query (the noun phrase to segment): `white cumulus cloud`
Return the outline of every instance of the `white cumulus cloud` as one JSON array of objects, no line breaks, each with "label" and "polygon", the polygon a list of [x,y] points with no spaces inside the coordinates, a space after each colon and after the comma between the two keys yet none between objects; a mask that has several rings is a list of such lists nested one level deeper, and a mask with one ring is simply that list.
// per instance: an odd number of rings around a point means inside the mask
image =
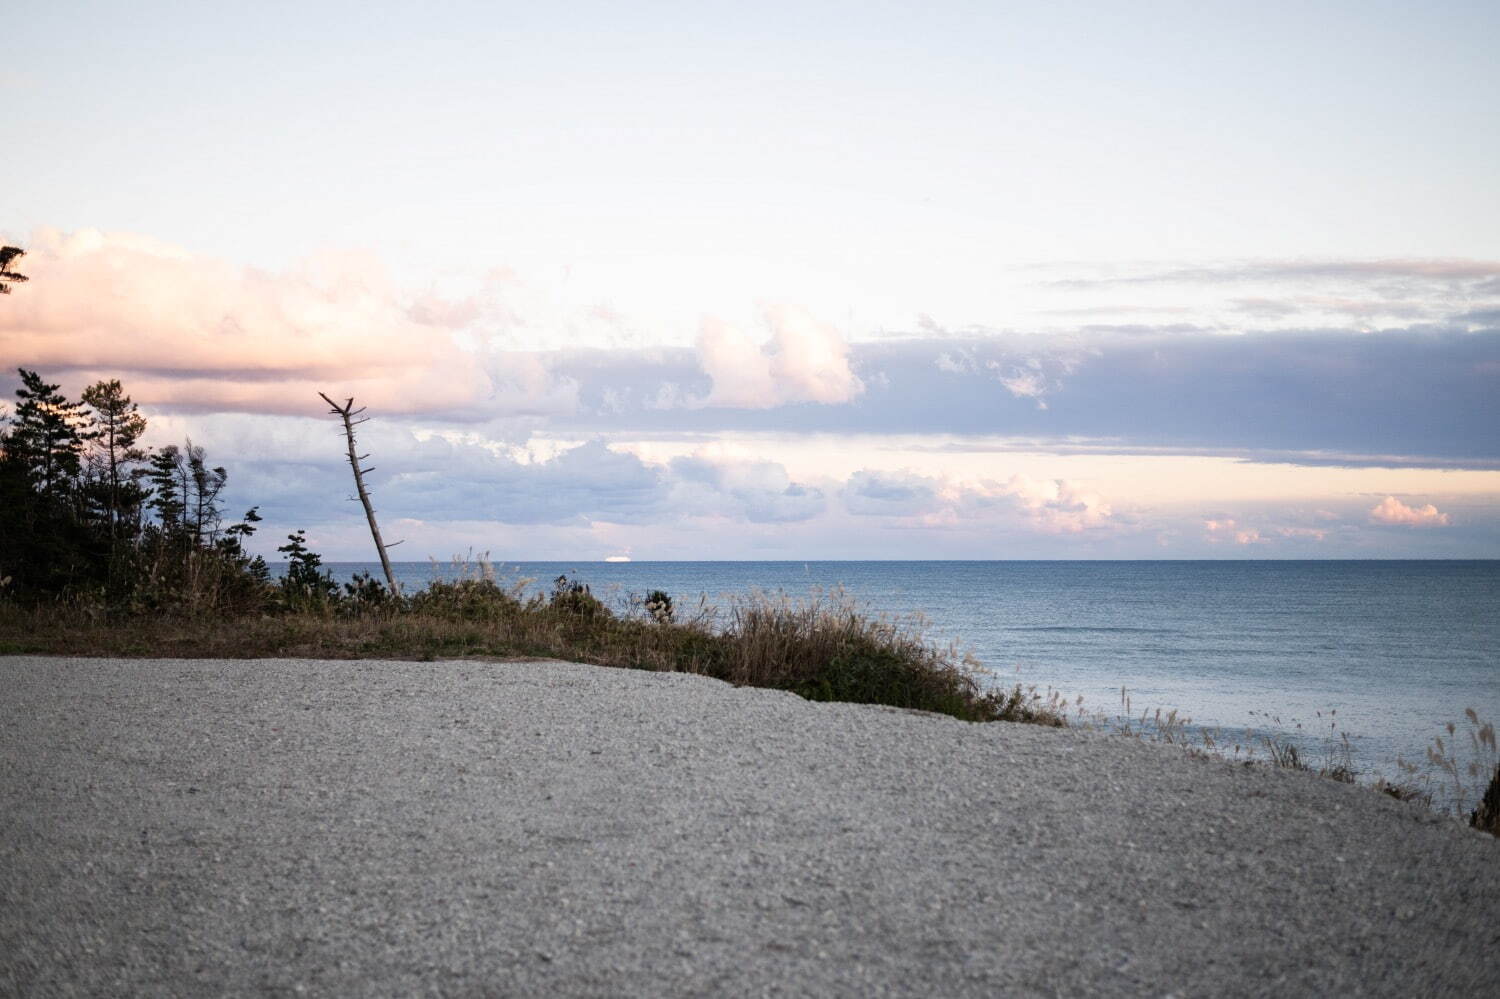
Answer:
[{"label": "white cumulus cloud", "polygon": [[[1023,474],[1012,476],[998,491],[1008,496],[1043,530],[1049,533],[1074,534],[1106,525],[1113,516],[1112,506],[1098,493],[1070,480],[1062,479],[1035,480]],[[993,491],[993,484],[986,484]]]},{"label": "white cumulus cloud", "polygon": [[1228,542],[1243,546],[1261,543],[1262,539],[1258,529],[1242,527],[1233,519],[1226,518],[1222,519],[1206,519],[1203,523],[1208,540],[1212,543]]},{"label": "white cumulus cloud", "polygon": [[848,344],[834,327],[818,320],[801,307],[773,306],[764,311],[771,335],[763,344],[731,324],[711,319],[704,322],[696,344],[700,365],[713,383],[705,405],[763,410],[788,403],[808,402],[834,404],[849,402],[864,390],[864,384],[850,369]]},{"label": "white cumulus cloud", "polygon": [[1393,496],[1388,496],[1369,511],[1372,522],[1389,525],[1428,527],[1450,525],[1450,515],[1441,512],[1431,503],[1418,507],[1409,506]]}]

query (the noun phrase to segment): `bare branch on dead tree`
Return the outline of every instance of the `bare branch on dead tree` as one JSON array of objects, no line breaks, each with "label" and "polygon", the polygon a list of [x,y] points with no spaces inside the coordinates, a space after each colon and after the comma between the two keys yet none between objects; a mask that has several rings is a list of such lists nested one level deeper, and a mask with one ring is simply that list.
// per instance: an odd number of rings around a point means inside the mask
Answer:
[{"label": "bare branch on dead tree", "polygon": [[398,541],[388,545],[383,542],[378,526],[370,497],[364,483],[363,475],[374,469],[361,469],[359,462],[369,455],[358,456],[356,449],[354,427],[368,421],[368,417],[357,420],[351,418],[364,411],[364,407],[354,409],[354,400],[350,397],[342,407],[325,394],[320,392],[320,396],[331,408],[331,413],[341,417],[348,450],[348,458],[354,478],[359,499],[363,506],[372,535],[389,588],[393,594],[399,596],[401,591],[393,572],[386,549],[402,542]]}]

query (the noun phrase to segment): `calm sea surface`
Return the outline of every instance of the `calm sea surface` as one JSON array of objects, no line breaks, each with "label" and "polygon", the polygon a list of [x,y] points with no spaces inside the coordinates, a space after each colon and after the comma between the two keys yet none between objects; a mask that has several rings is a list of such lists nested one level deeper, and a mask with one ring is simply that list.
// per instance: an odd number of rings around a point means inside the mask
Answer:
[{"label": "calm sea surface", "polygon": [[[1317,754],[1332,718],[1354,743],[1356,765],[1368,773],[1395,774],[1395,760],[1425,761],[1425,748],[1450,720],[1463,727],[1465,707],[1500,722],[1500,561],[899,562],[767,562],[495,563],[501,582],[530,577],[541,590],[563,572],[590,585],[597,596],[621,606],[652,588],[667,590],[681,607],[759,588],[803,598],[815,588],[842,586],[873,614],[925,614],[929,638],[962,643],[999,679],[1055,688],[1095,709],[1118,713],[1123,685],[1134,708],[1174,708],[1233,743],[1257,731],[1292,735]],[[455,572],[446,565],[398,563],[398,577],[409,590]],[[337,579],[380,568],[374,564],[329,564]]]}]

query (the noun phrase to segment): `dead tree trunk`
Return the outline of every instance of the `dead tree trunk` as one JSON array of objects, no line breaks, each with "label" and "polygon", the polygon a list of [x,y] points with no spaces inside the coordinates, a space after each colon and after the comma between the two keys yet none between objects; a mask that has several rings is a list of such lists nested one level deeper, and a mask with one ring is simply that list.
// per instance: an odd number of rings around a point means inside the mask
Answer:
[{"label": "dead tree trunk", "polygon": [[388,557],[387,546],[382,540],[371,501],[362,475],[372,469],[361,469],[359,462],[369,456],[356,454],[354,427],[365,422],[368,418],[354,419],[364,412],[364,408],[354,409],[352,397],[341,407],[325,394],[320,392],[320,396],[330,405],[332,413],[341,417],[348,450],[348,455],[359,499],[363,506],[386,579],[392,594],[400,596],[400,587],[396,580]]}]

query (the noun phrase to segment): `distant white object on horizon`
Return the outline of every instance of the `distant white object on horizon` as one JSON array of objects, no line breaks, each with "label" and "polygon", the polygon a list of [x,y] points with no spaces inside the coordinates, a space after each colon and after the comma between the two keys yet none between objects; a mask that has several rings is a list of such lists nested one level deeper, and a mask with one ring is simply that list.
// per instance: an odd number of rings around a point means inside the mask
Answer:
[{"label": "distant white object on horizon", "polygon": [[606,557],[604,561],[608,563],[626,563],[632,561],[629,555],[612,555]]}]

